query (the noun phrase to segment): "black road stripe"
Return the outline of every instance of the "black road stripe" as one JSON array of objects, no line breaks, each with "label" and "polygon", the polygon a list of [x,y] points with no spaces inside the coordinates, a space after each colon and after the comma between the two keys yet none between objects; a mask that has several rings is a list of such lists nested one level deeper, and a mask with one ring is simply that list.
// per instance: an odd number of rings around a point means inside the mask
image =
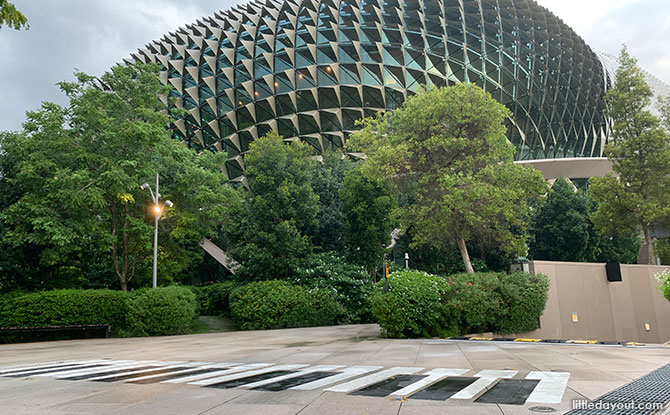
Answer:
[{"label": "black road stripe", "polygon": [[[40,370],[32,371],[21,374],[8,375],[7,377],[13,377],[15,378],[32,376],[41,374],[45,374],[58,372],[69,369],[65,368],[57,368],[59,369]],[[106,364],[91,364],[93,365],[74,366],[70,369],[75,370],[107,366]]]},{"label": "black road stripe", "polygon": [[[114,376],[109,378],[101,379],[92,379],[93,381],[106,382],[115,382],[130,379],[156,374],[167,373],[186,369],[189,367],[185,367],[181,366],[183,367],[165,368],[139,373],[129,374],[125,375],[121,374],[118,376]],[[135,370],[127,370],[124,372],[131,372]]]},{"label": "black road stripe", "polygon": [[71,380],[75,381],[78,380],[83,380],[91,378],[105,376],[109,375],[116,374],[126,373],[130,371],[152,369],[150,368],[155,368],[158,366],[146,366],[144,367],[137,367],[120,369],[112,367],[111,366],[109,371],[99,372],[89,374],[85,374],[68,377],[63,377],[58,379]]},{"label": "black road stripe", "polygon": [[534,389],[539,382],[539,380],[516,379],[501,379],[498,383],[474,401],[480,403],[508,404],[509,405],[523,405]]},{"label": "black road stripe", "polygon": [[411,399],[439,400],[441,401],[446,400],[461,390],[467,387],[480,378],[468,377],[448,377],[422,390],[410,395]]},{"label": "black road stripe", "polygon": [[219,383],[209,385],[205,385],[208,387],[221,388],[225,389],[232,388],[255,382],[289,374],[296,373],[292,371],[275,371],[262,374],[244,377],[237,379]]},{"label": "black road stripe", "polygon": [[19,368],[2,373],[0,376],[7,376],[13,373],[22,372],[36,370],[45,370],[49,369],[62,368],[64,369],[75,366],[75,367],[81,365],[81,363],[71,363],[67,364],[63,364],[46,366],[39,367],[25,368]]},{"label": "black road stripe", "polygon": [[398,375],[393,377],[369,386],[357,391],[349,393],[349,395],[384,397],[398,390],[406,387],[426,377],[425,375]]},{"label": "black road stripe", "polygon": [[251,390],[274,391],[280,391],[296,386],[318,380],[332,376],[337,374],[340,372],[328,372],[321,371],[317,372],[313,372],[292,378],[282,380],[254,388]]},{"label": "black road stripe", "polygon": [[207,369],[203,369],[191,371],[183,373],[176,373],[168,374],[161,376],[149,379],[143,379],[131,381],[128,383],[144,384],[148,384],[160,382],[166,380],[183,377],[191,376],[199,374],[208,373],[218,371],[225,370],[225,368],[211,368]]}]

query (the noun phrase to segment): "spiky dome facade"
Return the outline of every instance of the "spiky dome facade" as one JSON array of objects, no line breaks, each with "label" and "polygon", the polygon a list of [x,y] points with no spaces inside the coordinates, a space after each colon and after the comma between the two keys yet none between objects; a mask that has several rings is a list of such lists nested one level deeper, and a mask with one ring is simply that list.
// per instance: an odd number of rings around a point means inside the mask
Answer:
[{"label": "spiky dome facade", "polygon": [[217,13],[167,35],[131,55],[135,61],[160,63],[162,81],[171,87],[177,106],[187,109],[188,115],[174,123],[174,135],[197,150],[224,150],[228,155],[227,172],[230,178],[240,177],[244,169],[242,156],[253,140],[274,129],[286,139],[299,139],[310,143],[318,150],[342,146],[359,118],[399,107],[408,96],[417,92],[422,86],[442,86],[460,82],[476,83],[512,111],[507,137],[517,148],[517,160],[531,159],[600,156],[608,131],[604,97],[609,80],[598,57],[568,25],[532,0],[282,0],[255,1]]}]

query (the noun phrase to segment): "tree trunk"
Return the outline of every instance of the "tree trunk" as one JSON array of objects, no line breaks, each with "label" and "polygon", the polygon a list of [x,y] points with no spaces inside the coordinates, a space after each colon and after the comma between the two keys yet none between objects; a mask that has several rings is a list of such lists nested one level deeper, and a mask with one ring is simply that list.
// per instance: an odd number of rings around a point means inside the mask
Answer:
[{"label": "tree trunk", "polygon": [[649,230],[647,225],[643,225],[643,231],[646,247],[647,245],[648,260],[648,264],[655,265],[657,265],[656,257],[655,252],[653,245],[653,241],[651,239]]},{"label": "tree trunk", "polygon": [[120,269],[119,264],[118,252],[116,236],[117,230],[115,215],[116,210],[114,206],[110,206],[112,228],[111,232],[112,240],[112,256],[115,272],[119,280],[122,291],[127,292],[127,286],[126,271]]},{"label": "tree trunk", "polygon": [[458,237],[458,246],[461,253],[462,257],[465,267],[466,272],[469,273],[474,273],[474,270],[471,263],[467,248],[465,241],[462,237]]}]

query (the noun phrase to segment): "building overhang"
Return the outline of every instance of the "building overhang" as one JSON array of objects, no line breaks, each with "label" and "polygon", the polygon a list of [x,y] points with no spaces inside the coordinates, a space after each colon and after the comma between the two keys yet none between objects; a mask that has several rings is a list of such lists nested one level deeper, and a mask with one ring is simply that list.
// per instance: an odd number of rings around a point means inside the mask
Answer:
[{"label": "building overhang", "polygon": [[546,180],[551,180],[559,178],[580,179],[595,177],[603,177],[612,171],[612,164],[607,158],[601,157],[595,157],[591,158],[571,158],[549,159],[525,160],[516,162],[517,164],[526,165],[530,165],[542,172],[543,175]]}]

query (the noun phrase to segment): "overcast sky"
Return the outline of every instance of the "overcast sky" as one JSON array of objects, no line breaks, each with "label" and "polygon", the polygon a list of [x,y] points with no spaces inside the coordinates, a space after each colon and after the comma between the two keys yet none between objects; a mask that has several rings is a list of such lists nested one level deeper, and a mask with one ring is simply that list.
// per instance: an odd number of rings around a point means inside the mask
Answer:
[{"label": "overcast sky", "polygon": [[[97,76],[143,45],[201,17],[246,1],[224,0],[11,0],[28,18],[31,30],[18,32],[5,27],[0,30],[0,130],[19,130],[25,117],[25,111],[39,108],[41,101],[66,102],[54,83],[65,79],[72,80],[74,68]],[[631,53],[639,59],[641,66],[665,82],[670,83],[670,13],[667,0],[536,0],[565,21],[596,50],[617,55],[622,43],[626,43]]]}]

